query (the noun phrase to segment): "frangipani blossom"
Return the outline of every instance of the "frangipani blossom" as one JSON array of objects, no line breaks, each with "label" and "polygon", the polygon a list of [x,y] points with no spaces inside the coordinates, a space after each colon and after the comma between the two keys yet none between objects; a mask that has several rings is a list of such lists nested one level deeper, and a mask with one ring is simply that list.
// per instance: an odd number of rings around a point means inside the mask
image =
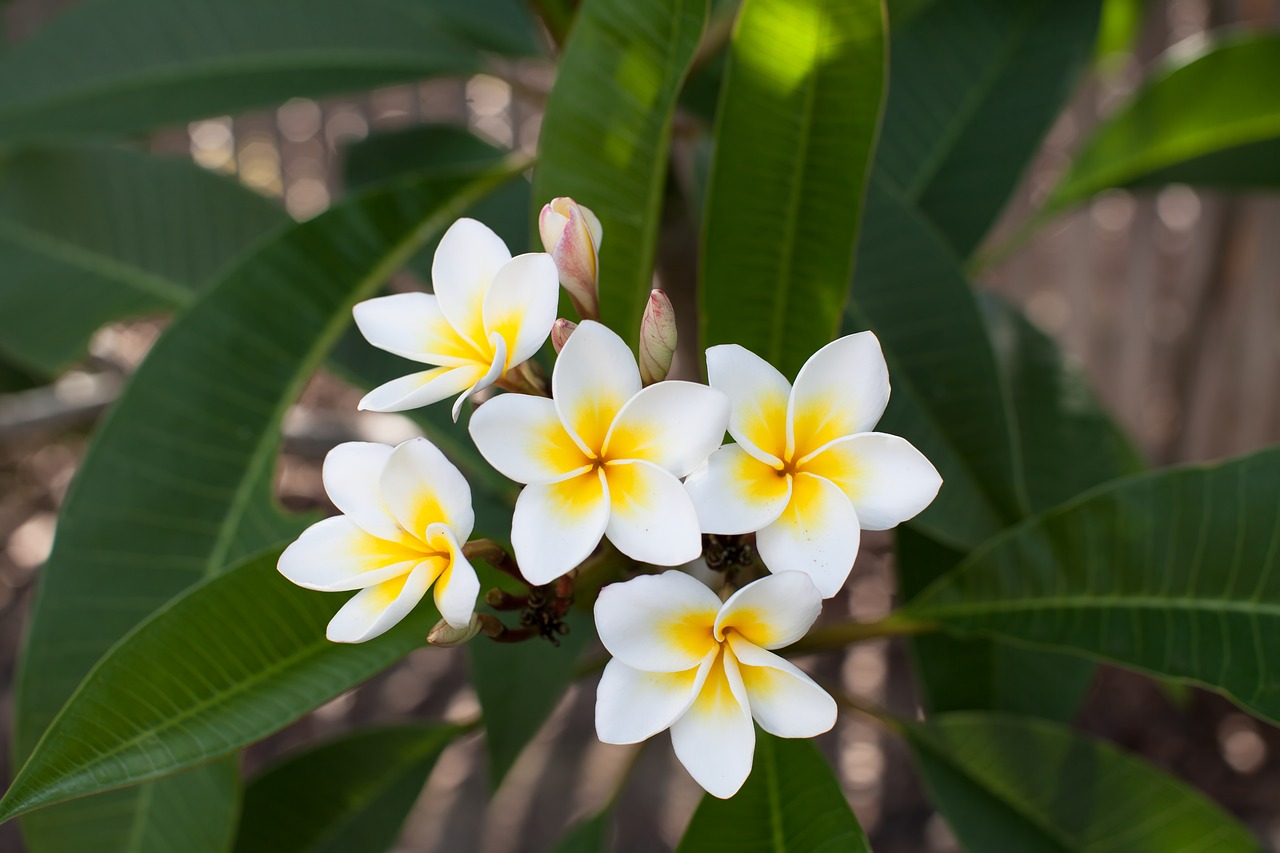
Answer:
[{"label": "frangipani blossom", "polygon": [[725,392],[733,402],[729,430],[736,443],[719,448],[686,482],[705,532],[719,534],[757,533],[757,552],[771,572],[796,571],[807,573],[825,598],[834,595],[846,581],[858,552],[861,529],[885,530],[916,515],[930,504],[942,482],[933,465],[904,438],[870,431],[882,415],[889,397],[889,377],[878,339],[869,331],[840,338],[815,353],[799,371],[794,387],[769,363],[738,345],[721,345],[707,350],[709,385]]},{"label": "frangipani blossom", "polygon": [[338,445],[325,457],[322,480],[329,497],[344,514],[315,523],[281,554],[278,571],[292,582],[306,588],[327,591],[361,590],[338,611],[328,626],[327,637],[334,642],[364,642],[387,631],[409,613],[434,583],[434,600],[443,618],[456,629],[469,626],[480,586],[477,575],[461,550],[475,526],[470,489],[460,472],[426,438],[416,438],[394,447],[357,441]]},{"label": "frangipani blossom", "polygon": [[729,418],[729,400],[722,392],[691,382],[665,381],[643,388],[633,352],[618,335],[597,322],[585,321],[570,335],[553,368],[553,399],[504,393],[480,407],[470,421],[470,431],[477,448],[494,467],[511,479],[527,485],[518,498],[513,516],[512,543],[521,570],[530,583],[545,584],[571,570],[589,556],[604,535],[627,557],[658,565],[678,565],[696,559],[701,553],[701,532],[693,503],[678,480],[700,465],[721,442]]},{"label": "frangipani blossom", "polygon": [[755,740],[753,718],[766,732],[783,737],[812,737],[831,729],[838,713],[834,700],[797,667],[769,651],[792,644],[806,633],[821,610],[821,595],[806,575],[792,571],[771,575],[743,587],[722,604],[714,592],[687,574],[670,571],[603,587],[595,605],[595,620],[601,641],[613,657],[604,670],[597,694],[596,727],[600,741],[617,744],[638,743],[670,727],[674,753],[696,781],[712,795],[725,799],[736,793],[751,772]]},{"label": "frangipani blossom", "polygon": [[502,239],[481,223],[463,217],[449,228],[435,252],[432,269],[433,293],[406,293],[374,298],[355,305],[353,312],[358,329],[371,344],[399,356],[438,367],[396,379],[377,387],[362,399],[358,408],[383,412],[397,412],[424,406],[459,393],[452,411],[456,422],[462,403],[472,394],[493,384],[510,370],[532,357],[546,340],[556,316],[559,289],[556,265],[548,254],[534,253],[512,257]]}]

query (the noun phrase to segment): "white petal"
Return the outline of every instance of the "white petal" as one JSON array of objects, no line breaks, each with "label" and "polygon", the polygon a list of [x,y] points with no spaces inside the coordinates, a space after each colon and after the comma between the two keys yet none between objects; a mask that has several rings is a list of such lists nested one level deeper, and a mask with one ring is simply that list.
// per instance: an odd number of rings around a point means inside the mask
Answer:
[{"label": "white petal", "polygon": [[488,370],[455,400],[451,413],[455,424],[458,420],[462,405],[473,394],[489,387],[504,374],[507,355],[506,341],[499,334],[495,333],[489,337],[493,351],[492,362]]},{"label": "white petal", "polygon": [[808,575],[825,599],[837,594],[849,575],[858,551],[860,536],[859,522],[852,505],[842,491],[828,480],[801,472],[794,479],[791,500],[780,518],[757,533],[757,551],[770,572],[799,571]]},{"label": "white petal", "polygon": [[870,430],[879,420],[887,404],[890,388],[887,367],[877,338],[869,331],[840,338],[822,348],[810,358],[798,373],[787,413],[788,448],[794,448],[794,458],[803,457],[836,438]]},{"label": "white petal", "polygon": [[381,635],[394,626],[417,605],[438,573],[442,561],[433,560],[424,562],[407,574],[362,590],[349,600],[330,621],[326,634],[329,641],[345,643],[360,643]]},{"label": "white petal", "polygon": [[790,384],[779,371],[763,359],[741,346],[731,344],[711,347],[706,352],[709,384],[727,394],[731,402],[729,432],[746,451],[765,463],[780,467],[786,451],[786,424],[788,400],[791,390]]},{"label": "white petal", "polygon": [[466,541],[475,525],[469,485],[455,466],[427,438],[416,438],[402,443],[395,448],[380,479],[380,490],[388,508],[405,529],[415,536],[425,539],[429,525],[436,523],[447,524],[461,541]]},{"label": "white petal", "polygon": [[666,729],[689,708],[704,683],[714,657],[714,651],[707,656],[702,665],[680,672],[665,673],[636,670],[615,659],[606,665],[598,687],[595,714],[597,736],[603,743],[618,744],[638,743]]},{"label": "white petal", "polygon": [[747,695],[752,715],[764,730],[779,737],[796,738],[813,737],[828,731],[834,726],[838,711],[835,700],[806,674],[787,660],[745,641],[739,636],[730,634],[730,646],[740,665],[739,670]]},{"label": "white petal", "polygon": [[557,483],[526,486],[517,499],[512,522],[512,543],[521,572],[531,584],[538,585],[549,583],[579,565],[598,545],[604,533],[609,515],[609,498],[603,472],[597,469]]},{"label": "white petal", "polygon": [[367,532],[385,539],[400,540],[405,532],[386,507],[381,496],[379,485],[380,476],[394,448],[384,444],[364,442],[346,442],[331,449],[323,461],[322,476],[325,491],[336,507]]},{"label": "white petal", "polygon": [[478,408],[472,416],[468,428],[476,447],[489,463],[506,477],[520,483],[552,483],[581,471],[592,463],[574,442],[561,423],[552,399],[521,394],[509,393],[493,398]]},{"label": "white petal", "polygon": [[701,530],[692,500],[679,481],[667,471],[648,461],[609,462],[604,468],[609,487],[610,513],[605,535],[623,554],[641,562],[666,566],[681,565],[697,558],[702,552]]},{"label": "white petal", "polygon": [[799,572],[782,572],[762,578],[739,589],[723,604],[716,621],[715,634],[719,640],[729,636],[741,636],[756,646],[766,649],[775,649],[790,645],[805,635],[822,610],[822,596],[807,574]]},{"label": "white petal", "polygon": [[722,653],[718,656],[695,702],[671,727],[672,742],[677,757],[695,780],[709,793],[722,799],[733,796],[749,776],[753,760],[755,733],[744,687],[734,655]]},{"label": "white petal", "polygon": [[685,481],[685,487],[693,500],[703,532],[716,534],[743,534],[757,531],[776,520],[788,503],[791,491],[791,479],[743,450],[741,445],[725,445],[714,452],[704,465],[694,471]]},{"label": "white petal", "polygon": [[642,575],[624,582],[607,585],[600,591],[594,609],[597,632],[603,645],[614,656],[630,667],[648,672],[682,672],[698,665],[717,645],[711,630],[721,603],[715,593],[693,577],[680,571],[668,571],[658,575]]},{"label": "white petal", "polygon": [[593,321],[584,321],[573,332],[556,361],[553,371],[553,397],[562,421],[585,452],[600,454],[613,419],[626,403],[641,390],[642,385],[637,364],[629,347],[617,334],[601,324]]},{"label": "white petal", "polygon": [[882,433],[864,433],[835,440],[801,462],[800,469],[831,480],[844,492],[853,505],[863,529],[872,530],[888,529],[915,516],[928,506],[937,494],[942,482],[939,473],[923,454],[903,438]]},{"label": "white petal", "polygon": [[448,565],[436,580],[433,592],[436,605],[442,617],[454,628],[463,628],[469,625],[480,589],[480,584],[474,569],[462,553],[461,546],[453,530],[446,525],[437,523],[428,527],[427,540],[429,544],[448,553]]},{"label": "white petal", "polygon": [[353,315],[357,326],[364,337],[376,347],[415,361],[445,366],[459,366],[485,360],[483,354],[470,342],[463,338],[449,324],[441,310],[436,295],[419,292],[388,295],[364,301],[354,306]]},{"label": "white petal", "polygon": [[606,458],[614,460],[640,459],[657,464],[679,478],[684,477],[705,461],[722,443],[728,423],[730,406],[727,395],[705,385],[681,381],[662,381],[641,390],[622,407],[611,427],[604,448]]},{"label": "white petal", "polygon": [[487,335],[500,334],[507,344],[507,367],[513,367],[531,358],[543,345],[557,316],[559,289],[557,267],[549,254],[531,253],[515,257],[498,271],[484,299],[483,306],[484,327]]},{"label": "white petal", "polygon": [[467,390],[482,376],[482,369],[474,366],[440,367],[394,379],[370,391],[359,403],[358,409],[381,412],[398,412],[426,406]]},{"label": "white petal", "polygon": [[285,549],[278,561],[278,569],[285,578],[302,587],[325,591],[339,591],[365,588],[407,573],[429,556],[421,550],[372,536],[346,516],[336,516],[313,524]]},{"label": "white petal", "polygon": [[498,271],[512,258],[504,242],[491,229],[472,219],[463,218],[456,221],[443,236],[434,255],[432,270],[433,288],[441,309],[451,326],[478,348],[483,348],[485,339],[483,309],[485,295]]}]

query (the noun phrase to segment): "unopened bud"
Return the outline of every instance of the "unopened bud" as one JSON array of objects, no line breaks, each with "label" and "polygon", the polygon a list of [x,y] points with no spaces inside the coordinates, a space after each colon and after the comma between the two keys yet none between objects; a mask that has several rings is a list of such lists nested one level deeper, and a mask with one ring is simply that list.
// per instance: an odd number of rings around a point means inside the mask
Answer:
[{"label": "unopened bud", "polygon": [[551,254],[559,272],[560,281],[582,319],[599,319],[598,289],[598,254],[602,238],[602,227],[596,216],[587,208],[566,197],[558,197],[543,207],[539,217],[539,231],[546,252]]},{"label": "unopened bud", "polygon": [[555,352],[559,354],[567,342],[572,332],[577,328],[577,324],[564,318],[558,318],[553,325],[550,334],[551,341]]},{"label": "unopened bud", "polygon": [[437,623],[430,631],[427,637],[428,643],[437,647],[450,648],[462,645],[468,642],[480,633],[482,626],[479,614],[473,614],[469,624],[461,628],[456,627],[443,620]]},{"label": "unopened bud", "polygon": [[677,331],[674,309],[669,299],[663,291],[654,289],[651,294],[642,317],[639,348],[639,368],[643,383],[647,386],[665,379],[669,372],[677,342]]}]

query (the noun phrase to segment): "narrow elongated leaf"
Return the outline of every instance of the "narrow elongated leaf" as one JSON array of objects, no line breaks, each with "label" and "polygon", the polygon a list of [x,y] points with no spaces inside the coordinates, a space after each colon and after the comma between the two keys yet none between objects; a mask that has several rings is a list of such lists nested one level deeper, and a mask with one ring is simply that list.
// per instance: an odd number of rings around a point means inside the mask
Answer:
[{"label": "narrow elongated leaf", "polygon": [[862,210],[865,183],[879,123],[885,82],[884,26],[881,0],[744,0],[733,36],[719,107],[702,243],[701,319],[704,345],[739,342],[792,376],[812,353],[834,337],[845,301]]},{"label": "narrow elongated leaf", "polygon": [[1247,831],[1220,809],[1187,786],[1107,744],[1075,734],[1057,724],[1006,715],[967,713],[946,715],[926,726],[909,725],[904,729],[933,800],[967,850],[1030,853],[1188,853],[1213,850],[1217,853],[1252,853],[1260,848]]},{"label": "narrow elongated leaf", "polygon": [[599,263],[602,320],[635,346],[653,278],[654,258],[666,181],[669,142],[675,101],[707,21],[709,0],[650,0],[641,4],[623,0],[585,0],[579,11],[563,55],[541,128],[539,162],[535,175],[533,196],[535,209],[556,196],[570,196],[595,211],[604,230]]},{"label": "narrow elongated leaf", "polygon": [[1127,479],[1100,488],[1007,533],[982,548],[904,608],[911,617],[938,623],[948,631],[976,632],[1100,657],[1170,678],[1201,684],[1225,693],[1250,710],[1273,721],[1280,720],[1280,677],[1273,644],[1280,622],[1280,447],[1214,466],[1177,469]]},{"label": "narrow elongated leaf", "polygon": [[69,10],[0,59],[0,141],[78,134],[119,134],[277,103],[291,97],[350,92],[434,75],[470,73],[482,69],[481,49],[527,54],[537,50],[523,5],[512,0],[485,0],[462,4],[441,0],[372,0],[355,5],[339,0],[222,0],[215,5],[191,0],[93,0]]},{"label": "narrow elongated leaf", "polygon": [[0,169],[0,352],[42,374],[54,375],[83,356],[88,338],[106,321],[166,311],[189,300],[190,294],[242,250],[288,221],[282,210],[230,180],[208,172],[183,159],[154,157],[131,149],[87,146],[23,150],[3,159]]},{"label": "narrow elongated leaf", "polygon": [[325,638],[325,626],[349,595],[327,595],[293,586],[276,571],[279,550],[271,550],[171,601],[131,632],[97,664],[51,724],[0,804],[0,821],[51,803],[158,778],[226,755],[273,732],[380,671],[421,644],[438,615],[427,598],[404,621],[378,639],[355,645],[334,644]]},{"label": "narrow elongated leaf", "polygon": [[679,853],[838,853],[870,853],[870,847],[827,762],[810,741],[781,739],[758,732],[754,768],[743,788],[729,801],[705,795],[678,848]]},{"label": "narrow elongated leaf", "polygon": [[1105,188],[1149,184],[1157,180],[1177,180],[1179,167],[1188,169],[1184,177],[1200,183],[1214,184],[1217,169],[1223,170],[1223,185],[1245,185],[1252,165],[1260,169],[1260,184],[1268,185],[1267,174],[1275,175],[1274,154],[1280,141],[1280,94],[1273,82],[1280,77],[1280,35],[1254,34],[1223,42],[1190,60],[1169,65],[1140,88],[1131,99],[1097,128],[1083,146],[1047,204],[1048,211],[1060,210]]},{"label": "narrow elongated leaf", "polygon": [[553,853],[609,853],[609,832],[612,816],[611,810],[605,811],[573,827],[569,832],[555,847]]},{"label": "narrow elongated leaf", "polygon": [[969,2],[934,2],[893,32],[890,54],[890,90],[875,171],[900,189],[903,198],[931,222],[959,257],[968,257],[992,225],[1050,127],[1073,92],[1093,53],[1102,0],[973,0]]},{"label": "narrow elongated leaf", "polygon": [[236,853],[383,853],[393,847],[404,821],[413,806],[441,752],[463,729],[448,725],[409,725],[357,731],[287,757],[253,778],[245,792],[244,805],[234,849]]}]

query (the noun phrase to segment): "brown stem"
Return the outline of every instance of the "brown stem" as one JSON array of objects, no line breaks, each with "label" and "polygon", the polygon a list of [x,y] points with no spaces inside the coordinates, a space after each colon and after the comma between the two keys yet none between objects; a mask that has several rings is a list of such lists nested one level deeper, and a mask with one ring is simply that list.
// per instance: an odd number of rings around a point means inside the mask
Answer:
[{"label": "brown stem", "polygon": [[494,568],[510,576],[527,586],[528,582],[522,575],[514,558],[500,545],[492,540],[482,539],[467,542],[462,549],[463,556],[469,561],[478,559],[484,561]]}]

